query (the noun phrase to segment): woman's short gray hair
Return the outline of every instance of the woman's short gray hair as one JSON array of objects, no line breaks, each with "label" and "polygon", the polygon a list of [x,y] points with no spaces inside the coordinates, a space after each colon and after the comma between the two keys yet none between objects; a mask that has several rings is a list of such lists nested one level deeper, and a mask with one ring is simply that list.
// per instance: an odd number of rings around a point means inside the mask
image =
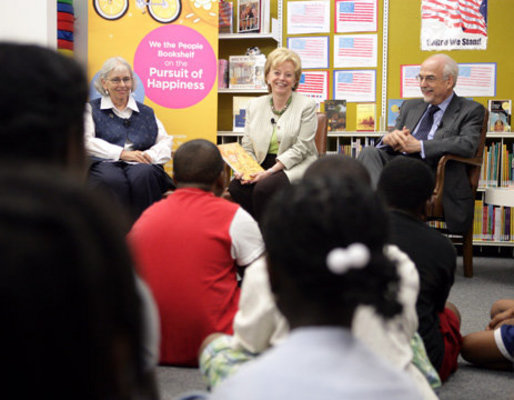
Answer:
[{"label": "woman's short gray hair", "polygon": [[103,88],[102,84],[102,80],[106,80],[108,76],[118,65],[122,65],[126,67],[131,75],[132,83],[131,92],[134,92],[136,87],[136,81],[134,78],[134,73],[131,66],[124,58],[118,56],[116,57],[112,57],[105,61],[100,70],[94,84],[95,89],[103,96],[108,96],[108,92]]}]

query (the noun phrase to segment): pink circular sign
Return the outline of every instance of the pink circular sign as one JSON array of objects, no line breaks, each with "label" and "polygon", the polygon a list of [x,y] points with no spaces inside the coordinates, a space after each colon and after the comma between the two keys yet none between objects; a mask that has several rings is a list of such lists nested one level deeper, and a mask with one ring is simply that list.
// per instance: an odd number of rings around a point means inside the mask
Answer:
[{"label": "pink circular sign", "polygon": [[189,107],[199,102],[207,96],[215,81],[217,70],[217,64],[214,52],[207,40],[196,31],[188,27],[179,25],[165,25],[154,30],[147,34],[139,44],[134,57],[134,69],[141,79],[145,88],[145,95],[154,102],[164,107],[176,109]]}]

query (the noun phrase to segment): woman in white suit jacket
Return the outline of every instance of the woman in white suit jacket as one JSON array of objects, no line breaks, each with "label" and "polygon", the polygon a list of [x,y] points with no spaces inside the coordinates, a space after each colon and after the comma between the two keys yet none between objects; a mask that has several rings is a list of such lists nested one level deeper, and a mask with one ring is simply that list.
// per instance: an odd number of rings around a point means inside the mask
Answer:
[{"label": "woman in white suit jacket", "polygon": [[315,134],[317,126],[316,110],[317,106],[315,101],[295,92],[301,76],[301,62],[299,57],[294,51],[284,48],[278,48],[269,54],[265,67],[265,75],[270,94],[255,99],[249,102],[246,113],[245,133],[242,140],[242,146],[265,170],[253,175],[250,180],[242,180],[240,175],[236,175],[229,186],[229,191],[233,199],[237,202],[259,221],[263,210],[269,198],[278,188],[300,179],[309,165],[317,159],[318,155],[315,143]]}]

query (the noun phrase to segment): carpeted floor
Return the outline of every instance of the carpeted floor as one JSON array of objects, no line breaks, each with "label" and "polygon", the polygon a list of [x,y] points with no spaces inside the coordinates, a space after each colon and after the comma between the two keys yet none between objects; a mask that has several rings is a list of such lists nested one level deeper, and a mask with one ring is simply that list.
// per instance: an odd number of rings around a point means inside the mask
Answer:
[{"label": "carpeted floor", "polygon": [[[474,268],[475,276],[470,279],[462,277],[462,260],[460,259],[455,283],[450,294],[450,300],[461,310],[463,335],[484,328],[488,320],[490,306],[498,298],[514,298],[514,258],[510,249],[504,249],[501,257],[474,257]],[[441,400],[480,400],[484,399],[505,400],[514,400],[514,372],[490,371],[474,368],[461,359],[459,365],[459,369],[440,390],[439,395]],[[157,376],[162,400],[171,400],[181,393],[194,390],[204,390],[205,386],[197,369],[166,367],[158,367]]]}]

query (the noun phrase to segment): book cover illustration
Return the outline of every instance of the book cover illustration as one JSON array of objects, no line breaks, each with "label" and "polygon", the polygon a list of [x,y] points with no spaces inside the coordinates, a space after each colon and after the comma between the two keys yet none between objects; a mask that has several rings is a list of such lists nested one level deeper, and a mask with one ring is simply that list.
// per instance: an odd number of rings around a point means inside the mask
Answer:
[{"label": "book cover illustration", "polygon": [[246,152],[240,144],[236,142],[218,145],[222,157],[232,170],[243,175],[242,180],[249,180],[251,175],[264,170],[250,154]]},{"label": "book cover illustration", "polygon": [[326,100],[324,103],[324,110],[327,117],[327,130],[330,132],[340,131],[344,131],[346,127],[346,100]]},{"label": "book cover illustration", "polygon": [[489,120],[489,126],[488,130],[491,132],[511,132],[511,100],[489,100],[488,103],[489,113],[490,111]]},{"label": "book cover illustration", "polygon": [[238,11],[237,31],[238,33],[253,32],[260,32],[260,0],[238,0],[238,6],[237,13]]},{"label": "book cover illustration", "polygon": [[221,0],[219,3],[219,33],[233,33],[233,3],[229,1]]},{"label": "book cover illustration", "polygon": [[390,131],[394,130],[395,125],[396,123],[396,119],[398,118],[400,110],[401,104],[402,104],[404,100],[402,99],[389,99],[388,102],[387,124],[387,130]]},{"label": "book cover illustration", "polygon": [[356,131],[374,131],[375,127],[376,103],[362,103],[356,105]]},{"label": "book cover illustration", "polygon": [[262,54],[257,55],[239,56],[229,56],[229,89],[266,89],[267,87],[265,83],[264,72],[264,67],[266,60],[266,56]]},{"label": "book cover illustration", "polygon": [[248,102],[254,97],[244,96],[233,96],[232,100],[233,102],[233,132],[244,132],[245,123],[246,109]]}]

